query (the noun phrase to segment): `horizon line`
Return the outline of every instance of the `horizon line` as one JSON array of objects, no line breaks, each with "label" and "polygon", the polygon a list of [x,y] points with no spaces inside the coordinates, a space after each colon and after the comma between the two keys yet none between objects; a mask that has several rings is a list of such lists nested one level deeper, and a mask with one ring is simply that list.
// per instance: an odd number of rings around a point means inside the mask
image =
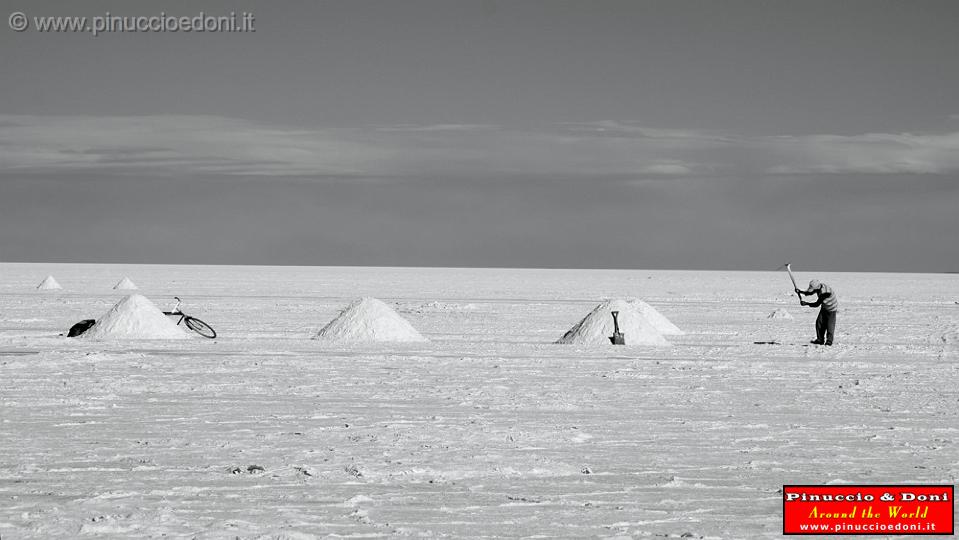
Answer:
[{"label": "horizon line", "polygon": [[[364,265],[338,264],[261,264],[239,263],[234,264],[222,263],[162,263],[140,262],[89,262],[43,261],[0,261],[0,265],[14,264],[31,265],[76,265],[127,266],[204,266],[213,267],[318,268],[371,268],[394,269],[483,270],[544,270],[567,271],[635,271],[718,272],[775,272],[784,270],[783,264],[776,268],[762,269],[728,268],[690,268],[640,267],[587,267],[535,266],[528,267],[500,266],[447,266],[437,265],[403,266],[376,264]],[[800,272],[851,273],[896,274],[947,274],[959,275],[959,270],[927,271],[850,270],[831,270],[819,268],[799,268]]]}]

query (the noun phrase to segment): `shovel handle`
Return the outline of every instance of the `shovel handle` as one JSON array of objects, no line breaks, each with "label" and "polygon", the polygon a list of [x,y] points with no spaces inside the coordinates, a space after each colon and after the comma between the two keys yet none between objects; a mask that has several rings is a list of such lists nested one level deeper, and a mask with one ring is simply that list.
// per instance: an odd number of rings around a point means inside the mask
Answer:
[{"label": "shovel handle", "polygon": [[[791,270],[790,263],[786,263],[785,267],[793,285],[794,285],[794,290],[798,291],[798,286],[793,275]],[[799,299],[801,305],[802,302],[802,295],[797,291],[797,296]]]}]

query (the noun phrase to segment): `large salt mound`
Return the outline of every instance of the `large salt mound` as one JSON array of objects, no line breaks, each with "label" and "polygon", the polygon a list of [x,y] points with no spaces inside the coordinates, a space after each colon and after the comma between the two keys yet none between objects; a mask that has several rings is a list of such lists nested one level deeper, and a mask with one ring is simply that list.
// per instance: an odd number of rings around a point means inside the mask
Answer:
[{"label": "large salt mound", "polygon": [[766,317],[772,319],[792,319],[794,318],[791,313],[789,313],[786,309],[782,308],[777,308]]},{"label": "large salt mound", "polygon": [[61,285],[60,285],[52,275],[48,275],[37,287],[38,290],[55,290],[62,289]]},{"label": "large salt mound", "polygon": [[88,331],[81,335],[81,338],[106,340],[113,339],[182,339],[187,337],[183,330],[178,326],[148,299],[140,294],[133,294],[122,299],[92,326]]},{"label": "large salt mound", "polygon": [[636,299],[628,299],[628,302],[636,306],[646,319],[661,333],[665,335],[684,335],[684,332],[652,306],[642,300]]},{"label": "large salt mound", "polygon": [[123,277],[113,288],[115,290],[137,290],[138,288],[133,281],[127,277]]},{"label": "large salt mound", "polygon": [[619,311],[618,317],[620,330],[624,335],[626,346],[669,346],[669,342],[664,338],[662,334],[643,314],[635,303],[621,299],[613,299],[601,303],[583,319],[569,330],[557,343],[568,344],[611,345],[609,338],[613,335],[614,327],[611,311]]},{"label": "large salt mound", "polygon": [[423,342],[428,341],[402,317],[386,304],[376,298],[364,298],[354,302],[346,308],[334,319],[318,332],[314,339],[335,343],[398,342]]}]

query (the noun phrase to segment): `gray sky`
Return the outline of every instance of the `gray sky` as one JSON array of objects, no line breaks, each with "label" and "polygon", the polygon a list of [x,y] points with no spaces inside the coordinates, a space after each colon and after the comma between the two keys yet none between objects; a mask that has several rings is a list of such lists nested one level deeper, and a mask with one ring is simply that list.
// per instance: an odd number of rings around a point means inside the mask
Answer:
[{"label": "gray sky", "polygon": [[255,33],[55,33],[0,31],[0,261],[25,261],[769,269],[791,259],[797,267],[828,270],[959,271],[959,2],[698,2],[420,1],[71,3],[1,0],[4,17],[17,10],[33,16],[176,15],[254,13]]}]

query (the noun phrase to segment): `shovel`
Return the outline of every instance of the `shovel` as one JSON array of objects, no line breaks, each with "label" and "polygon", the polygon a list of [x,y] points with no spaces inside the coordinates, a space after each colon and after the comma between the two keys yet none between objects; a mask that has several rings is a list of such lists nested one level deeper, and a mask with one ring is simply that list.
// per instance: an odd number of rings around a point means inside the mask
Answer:
[{"label": "shovel", "polygon": [[[787,263],[784,265],[792,282],[794,289],[798,291],[798,286],[793,275],[791,270],[790,263]],[[797,295],[799,298],[801,304],[803,300],[801,294],[797,291]]]},{"label": "shovel", "polygon": [[625,345],[625,341],[624,334],[620,331],[618,321],[618,317],[619,311],[612,311],[611,313],[613,318],[614,326],[614,331],[613,336],[608,338],[613,345]]}]

